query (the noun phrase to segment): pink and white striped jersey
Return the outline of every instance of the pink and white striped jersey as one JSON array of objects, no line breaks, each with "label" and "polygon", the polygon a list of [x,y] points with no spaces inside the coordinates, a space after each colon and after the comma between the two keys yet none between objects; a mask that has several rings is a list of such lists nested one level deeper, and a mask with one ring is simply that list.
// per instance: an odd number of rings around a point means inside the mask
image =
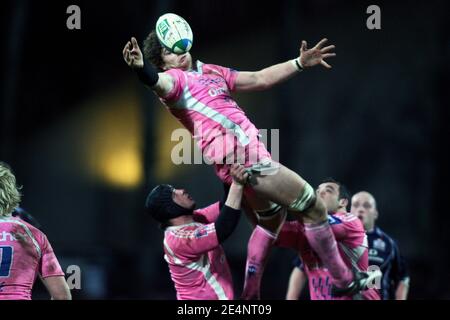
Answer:
[{"label": "pink and white striped jersey", "polygon": [[196,141],[205,159],[210,163],[215,165],[217,174],[224,182],[231,183],[231,178],[228,173],[230,160],[237,159],[247,167],[272,158],[259,138],[259,131],[247,117],[244,111],[240,108],[231,95],[235,88],[235,84],[238,72],[228,68],[210,64],[203,64],[197,60],[197,71],[184,71],[180,69],[171,69],[165,72],[174,78],[174,88],[161,101],[166,105],[168,109],[183,125],[192,135]]},{"label": "pink and white striped jersey", "polygon": [[49,242],[44,233],[26,222],[16,217],[0,217],[0,300],[30,300],[33,285],[38,274],[43,278],[55,276],[65,276]]},{"label": "pink and white striped jersey", "polygon": [[[362,292],[358,295],[353,297],[344,297],[340,298],[332,297],[331,292],[332,285],[331,276],[328,271],[323,265],[320,259],[310,246],[305,235],[305,229],[304,224],[298,221],[285,222],[277,239],[276,245],[297,250],[301,258],[304,268],[305,273],[307,274],[310,292],[310,296],[312,300],[349,300],[353,299],[378,300],[380,299],[379,293],[374,289],[370,289]],[[341,256],[348,267],[361,271],[367,271],[369,266],[368,257],[368,246],[367,237],[363,226],[361,222],[355,215],[345,212],[337,212],[339,213],[329,214],[328,220],[336,239]]]},{"label": "pink and white striped jersey", "polygon": [[164,238],[164,257],[168,264],[172,280],[174,283],[178,300],[232,300],[234,296],[232,278],[230,270],[223,250],[217,238],[214,222],[217,218],[220,212],[219,202],[205,208],[194,211],[194,222],[189,224],[178,226],[173,226],[166,228]]}]

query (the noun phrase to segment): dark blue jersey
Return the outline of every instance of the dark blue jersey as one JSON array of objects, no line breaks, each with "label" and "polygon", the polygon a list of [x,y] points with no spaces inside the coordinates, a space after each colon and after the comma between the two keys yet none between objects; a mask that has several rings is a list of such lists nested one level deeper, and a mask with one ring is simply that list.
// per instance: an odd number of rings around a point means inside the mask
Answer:
[{"label": "dark blue jersey", "polygon": [[381,286],[382,287],[380,292],[384,300],[395,299],[395,291],[400,281],[409,282],[409,277],[405,261],[402,256],[401,256],[396,242],[379,228],[375,227],[373,231],[367,233],[369,248],[369,265],[374,265],[378,266],[383,274]]}]

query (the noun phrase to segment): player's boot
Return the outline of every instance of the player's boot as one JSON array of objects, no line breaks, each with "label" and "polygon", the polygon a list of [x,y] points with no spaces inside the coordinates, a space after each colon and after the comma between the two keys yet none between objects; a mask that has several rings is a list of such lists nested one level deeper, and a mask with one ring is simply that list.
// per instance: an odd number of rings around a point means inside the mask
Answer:
[{"label": "player's boot", "polygon": [[372,283],[377,278],[382,276],[381,270],[376,270],[370,272],[358,271],[354,271],[354,276],[353,280],[347,287],[343,288],[336,287],[334,284],[332,287],[332,296],[338,297],[347,296],[351,296],[368,289],[368,285]]}]

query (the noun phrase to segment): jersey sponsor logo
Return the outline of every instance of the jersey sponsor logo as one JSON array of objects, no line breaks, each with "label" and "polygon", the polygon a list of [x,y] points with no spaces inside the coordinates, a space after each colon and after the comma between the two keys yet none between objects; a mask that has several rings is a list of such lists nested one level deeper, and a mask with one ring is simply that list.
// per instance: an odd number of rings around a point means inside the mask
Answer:
[{"label": "jersey sponsor logo", "polygon": [[211,88],[208,90],[208,94],[212,97],[215,97],[221,94],[228,94],[228,90],[226,88],[222,88],[220,87],[218,88]]},{"label": "jersey sponsor logo", "polygon": [[341,222],[343,221],[338,218],[334,216],[330,215],[328,215],[328,221],[330,225],[339,224],[343,223]]},{"label": "jersey sponsor logo", "polygon": [[1,233],[0,234],[0,242],[4,242],[8,241],[11,242],[13,241],[17,241],[17,238],[12,234],[8,232],[4,231]]},{"label": "jersey sponsor logo", "polygon": [[381,239],[377,239],[373,241],[373,246],[371,246],[375,249],[377,249],[381,251],[385,251],[386,249],[386,242]]}]

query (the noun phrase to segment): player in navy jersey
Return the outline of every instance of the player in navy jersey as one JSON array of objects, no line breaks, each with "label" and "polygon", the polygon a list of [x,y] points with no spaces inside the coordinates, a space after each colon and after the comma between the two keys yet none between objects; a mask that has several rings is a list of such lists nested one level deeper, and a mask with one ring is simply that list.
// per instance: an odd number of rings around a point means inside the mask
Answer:
[{"label": "player in navy jersey", "polygon": [[367,233],[369,248],[369,265],[375,265],[379,267],[383,274],[381,286],[381,293],[384,300],[394,299],[399,300],[406,300],[409,289],[409,277],[404,258],[400,254],[398,247],[395,241],[378,227],[375,224],[378,217],[378,212],[375,199],[370,193],[363,191],[356,194],[352,197],[351,212],[360,218],[363,223]]}]

